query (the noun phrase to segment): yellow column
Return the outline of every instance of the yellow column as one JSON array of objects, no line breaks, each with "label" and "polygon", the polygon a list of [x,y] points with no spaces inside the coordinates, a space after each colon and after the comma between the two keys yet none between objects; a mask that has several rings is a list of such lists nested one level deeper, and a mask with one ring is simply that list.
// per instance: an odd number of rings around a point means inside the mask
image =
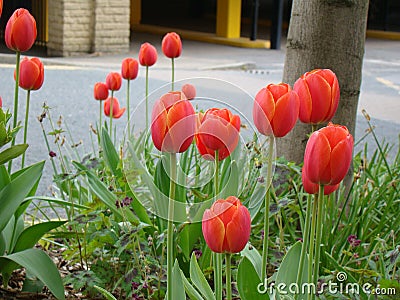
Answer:
[{"label": "yellow column", "polygon": [[217,10],[216,31],[216,35],[220,37],[231,38],[240,38],[241,20],[241,0],[217,0]]},{"label": "yellow column", "polygon": [[131,0],[131,5],[130,12],[131,10],[130,17],[130,22],[131,26],[133,25],[140,24],[141,18],[141,0]]}]

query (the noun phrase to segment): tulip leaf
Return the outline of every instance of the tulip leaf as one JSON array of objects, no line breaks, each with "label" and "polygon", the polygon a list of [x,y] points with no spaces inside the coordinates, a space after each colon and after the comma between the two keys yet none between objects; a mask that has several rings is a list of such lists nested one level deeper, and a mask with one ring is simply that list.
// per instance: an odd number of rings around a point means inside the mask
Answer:
[{"label": "tulip leaf", "polygon": [[15,212],[23,201],[27,195],[37,183],[41,176],[44,164],[44,162],[40,162],[26,168],[16,177],[0,191],[0,232],[2,231],[9,221],[11,217]]},{"label": "tulip leaf", "polygon": [[173,299],[186,299],[185,291],[180,268],[177,260],[175,260],[175,261],[172,272],[172,293]]},{"label": "tulip leaf", "polygon": [[184,286],[186,293],[189,297],[192,300],[204,300],[204,299],[200,294],[191,284],[187,279],[184,274],[183,271],[180,270],[181,275]]},{"label": "tulip leaf", "polygon": [[226,198],[230,196],[233,196],[238,195],[239,179],[239,172],[237,164],[235,161],[232,161],[226,171],[223,175],[221,186],[222,187],[221,192],[219,197],[222,198]]},{"label": "tulip leaf", "polygon": [[122,178],[122,173],[120,168],[119,170],[119,162],[120,162],[118,154],[116,150],[106,129],[103,127],[101,130],[101,145],[103,149],[104,158],[107,164],[111,171],[117,178]]},{"label": "tulip leaf", "polygon": [[242,300],[258,300],[258,299],[262,300],[269,299],[269,295],[266,293],[267,289],[261,282],[261,280],[256,270],[253,265],[247,257],[243,257],[240,263],[238,268],[237,281],[237,285],[240,296]]},{"label": "tulip leaf", "polygon": [[257,272],[258,275],[261,279],[262,260],[262,258],[257,249],[253,247],[250,243],[247,243],[247,244],[243,250],[241,251],[241,255],[247,258],[252,264],[254,268]]},{"label": "tulip leaf", "polygon": [[265,188],[265,184],[262,184],[258,182],[251,196],[250,201],[246,203],[249,210],[252,222],[261,208],[265,198],[266,189]]},{"label": "tulip leaf", "polygon": [[12,146],[1,152],[0,153],[0,165],[4,164],[13,159],[21,155],[25,152],[28,147],[28,144],[18,144],[20,145],[16,145]]},{"label": "tulip leaf", "polygon": [[[285,291],[285,294],[290,295],[292,294],[289,289],[289,285],[296,283],[297,279],[298,268],[300,260],[302,244],[299,240],[292,246],[286,254],[282,261],[278,270],[275,284],[277,287],[280,283],[282,286],[281,291]],[[307,269],[308,261],[307,256],[305,259],[302,277],[302,283],[307,282],[308,273]],[[302,300],[302,297],[298,298]],[[293,288],[290,289],[293,291]]]},{"label": "tulip leaf", "polygon": [[96,285],[94,285],[94,288],[98,290],[107,300],[117,300],[110,292],[103,288]]},{"label": "tulip leaf", "polygon": [[0,256],[0,270],[2,271],[5,266],[7,266],[7,263],[11,261],[27,269],[29,269],[30,273],[37,277],[41,281],[44,283],[57,299],[65,299],[64,292],[64,288],[61,277],[56,266],[47,254],[41,250],[33,248],[29,249],[4,256]]},{"label": "tulip leaf", "polygon": [[190,278],[194,285],[205,298],[207,300],[215,300],[215,297],[210,286],[209,285],[205,277],[198,264],[194,253],[193,253],[191,258],[190,265]]},{"label": "tulip leaf", "polygon": [[8,172],[6,167],[4,165],[0,165],[0,191],[8,184],[10,183],[11,179]]}]

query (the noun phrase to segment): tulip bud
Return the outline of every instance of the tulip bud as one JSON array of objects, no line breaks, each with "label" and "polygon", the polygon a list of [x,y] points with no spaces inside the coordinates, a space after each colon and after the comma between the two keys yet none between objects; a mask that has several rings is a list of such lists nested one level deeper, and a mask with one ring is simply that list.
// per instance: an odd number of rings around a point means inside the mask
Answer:
[{"label": "tulip bud", "polygon": [[182,51],[182,43],[179,35],[178,34],[174,32],[170,32],[165,35],[162,41],[162,50],[165,56],[169,58],[175,58],[180,56]]},{"label": "tulip bud", "polygon": [[3,103],[2,102],[2,98],[0,96],[0,108],[2,108]]},{"label": "tulip bud", "polygon": [[[43,64],[40,59],[35,57],[31,59],[24,57],[20,64],[19,86],[26,90],[36,90],[40,89],[44,81],[44,68]],[[16,75],[14,71],[14,80]]]},{"label": "tulip bud", "polygon": [[127,58],[122,61],[121,72],[122,77],[127,80],[133,80],[137,77],[138,73],[138,61],[132,58]]},{"label": "tulip bud", "polygon": [[94,89],[94,98],[97,100],[106,100],[109,94],[109,92],[108,88],[106,84],[101,82],[99,82],[95,84]]},{"label": "tulip bud", "polygon": [[5,41],[7,46],[10,50],[23,52],[30,49],[34,43],[37,35],[36,22],[33,16],[29,12],[29,11],[23,8],[18,8],[12,15],[8,21],[6,26],[5,33]]},{"label": "tulip bud", "polygon": [[299,118],[301,122],[309,124],[318,124],[328,122],[333,118],[338,106],[340,94],[339,84],[335,73],[328,69],[316,69],[301,76],[295,83],[293,88],[298,94],[300,101],[300,105]]},{"label": "tulip bud", "polygon": [[218,150],[218,159],[222,160],[229,156],[233,152],[237,145],[239,140],[239,134],[241,122],[239,115],[233,115],[230,110],[226,109],[211,108],[207,110],[204,115],[200,113],[198,117],[198,126],[196,134],[196,145],[201,155],[208,160],[213,160],[215,157],[215,151]]},{"label": "tulip bud", "polygon": [[217,200],[211,207],[211,208],[204,211],[202,222],[202,229],[203,235],[208,246],[213,251],[219,253],[237,253],[243,250],[249,239],[251,228],[251,220],[249,212],[247,208],[241,204],[240,200],[234,196],[230,196],[226,200],[222,199]]},{"label": "tulip bud", "polygon": [[264,135],[273,135],[276,137],[283,137],[294,127],[297,121],[299,112],[299,98],[296,92],[294,92],[288,84],[284,83],[278,84],[270,84],[266,87],[260,90],[256,95],[253,107],[253,118],[255,125],[260,133]]},{"label": "tulip bud", "polygon": [[122,79],[120,74],[116,72],[111,72],[107,75],[106,80],[106,84],[108,89],[112,91],[116,91],[120,89],[121,88],[122,80]]},{"label": "tulip bud", "polygon": [[139,53],[139,62],[142,66],[146,66],[149,67],[155,64],[157,60],[157,51],[155,47],[149,43],[145,42],[147,43],[142,44]]},{"label": "tulip bud", "polygon": [[195,112],[193,107],[182,92],[169,92],[161,97],[154,105],[151,118],[151,131],[153,143],[158,150],[171,153],[178,153],[186,151],[193,139],[195,132]]},{"label": "tulip bud", "polygon": [[353,142],[353,138],[346,127],[329,123],[327,127],[324,127],[312,134],[309,139],[306,146],[304,158],[304,169],[307,175],[307,177],[313,184],[331,185],[335,185],[340,183],[348,172],[352,158]]},{"label": "tulip bud", "polygon": [[112,113],[112,117],[116,119],[120,118],[123,114],[125,112],[126,108],[120,108],[120,105],[118,99],[114,97],[113,98],[110,97],[106,99],[104,103],[104,112],[106,116],[110,116],[111,100],[112,99],[113,101]]}]

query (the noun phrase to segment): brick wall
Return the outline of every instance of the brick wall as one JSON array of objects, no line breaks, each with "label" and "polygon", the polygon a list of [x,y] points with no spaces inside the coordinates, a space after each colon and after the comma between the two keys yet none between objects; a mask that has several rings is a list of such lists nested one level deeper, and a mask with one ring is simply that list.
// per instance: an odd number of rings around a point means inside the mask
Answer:
[{"label": "brick wall", "polygon": [[54,56],[68,56],[94,52],[111,53],[121,53],[129,51],[130,19],[130,0],[50,0],[48,4],[49,28],[48,54]]}]

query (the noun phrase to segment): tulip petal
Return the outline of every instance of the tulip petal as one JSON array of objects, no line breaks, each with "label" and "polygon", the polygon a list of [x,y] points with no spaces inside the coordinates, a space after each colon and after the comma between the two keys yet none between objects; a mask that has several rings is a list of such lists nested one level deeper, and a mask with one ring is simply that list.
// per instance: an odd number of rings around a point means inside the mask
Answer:
[{"label": "tulip petal", "polygon": [[332,185],[339,184],[343,179],[346,175],[349,169],[352,158],[352,154],[353,144],[352,137],[349,135],[348,137],[340,142],[336,146],[333,150],[331,156],[331,179],[330,184]]},{"label": "tulip petal", "polygon": [[299,111],[299,118],[301,122],[306,123],[310,123],[311,118],[312,106],[312,101],[310,92],[308,87],[305,81],[303,75],[302,77],[298,79],[295,83],[293,88],[297,93],[299,97],[300,104]]},{"label": "tulip petal", "polygon": [[225,226],[230,222],[234,214],[236,213],[237,207],[228,201],[224,200],[217,200],[214,204],[212,208],[213,213],[218,216],[220,220],[224,223]]},{"label": "tulip petal", "polygon": [[270,122],[275,114],[275,102],[271,93],[266,88],[262,88],[256,95],[253,107],[253,120],[255,125],[260,133],[264,135],[272,135],[272,130]]},{"label": "tulip petal", "polygon": [[305,78],[309,88],[312,101],[312,108],[310,121],[314,124],[317,124],[325,121],[330,109],[331,103],[331,88],[327,81],[321,76],[316,74],[312,74]]},{"label": "tulip petal", "polygon": [[160,100],[157,100],[153,107],[151,119],[152,120],[151,125],[151,133],[153,142],[155,146],[158,150],[162,151],[162,146],[163,142],[167,129],[166,121],[167,117],[167,113],[163,104]]},{"label": "tulip petal", "polygon": [[315,131],[311,136],[308,142],[307,142],[304,159],[304,163],[308,177],[311,182],[319,184],[329,184],[330,182],[331,171],[330,168],[331,150],[328,139],[324,134],[319,131]]},{"label": "tulip petal", "polygon": [[275,113],[274,117],[271,122],[273,130],[275,137],[283,137],[293,128],[297,121],[299,112],[299,101],[298,96],[296,92],[290,92],[283,95],[276,103]]},{"label": "tulip petal", "polygon": [[246,207],[240,204],[237,209],[231,220],[226,227],[226,232],[225,234],[228,246],[228,249],[223,249],[228,252],[233,253],[237,253],[243,250],[248,241],[250,236],[251,226],[251,220],[250,215]]},{"label": "tulip petal", "polygon": [[202,224],[202,229],[203,235],[207,244],[212,251],[219,253],[223,253],[223,244],[225,236],[225,228],[223,222],[210,210],[208,209],[204,212]]}]

